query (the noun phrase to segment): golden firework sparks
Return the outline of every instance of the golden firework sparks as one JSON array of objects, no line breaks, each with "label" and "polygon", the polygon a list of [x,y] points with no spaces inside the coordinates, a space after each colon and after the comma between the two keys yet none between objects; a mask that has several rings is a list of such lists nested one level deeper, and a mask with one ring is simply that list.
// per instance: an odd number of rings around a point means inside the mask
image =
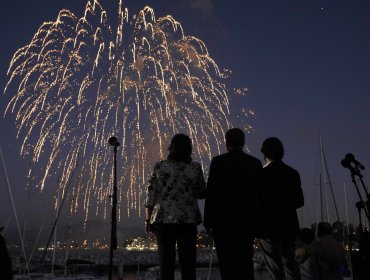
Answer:
[{"label": "golden firework sparks", "polygon": [[18,136],[23,135],[22,156],[30,155],[33,162],[29,177],[34,179],[38,187],[43,190],[51,178],[57,174],[60,179],[60,187],[64,193],[71,175],[75,169],[75,179],[70,192],[73,197],[72,213],[82,208],[87,219],[90,210],[106,215],[113,183],[112,152],[107,144],[108,137],[116,135],[121,143],[118,153],[118,164],[119,208],[129,211],[141,211],[146,181],[155,161],[166,156],[167,144],[174,133],[186,133],[193,139],[195,158],[202,163],[205,170],[211,157],[221,152],[225,130],[231,127],[230,118],[228,92],[223,81],[231,71],[220,71],[218,65],[210,56],[204,42],[193,36],[185,35],[181,24],[171,16],[156,18],[153,9],[146,7],[132,18],[119,0],[117,26],[110,25],[107,13],[97,1],[89,1],[81,18],[67,10],[61,10],[56,21],[43,23],[29,44],[19,49],[12,58],[8,72],[9,79],[4,92],[15,92],[6,109],[6,113],[15,113]]}]

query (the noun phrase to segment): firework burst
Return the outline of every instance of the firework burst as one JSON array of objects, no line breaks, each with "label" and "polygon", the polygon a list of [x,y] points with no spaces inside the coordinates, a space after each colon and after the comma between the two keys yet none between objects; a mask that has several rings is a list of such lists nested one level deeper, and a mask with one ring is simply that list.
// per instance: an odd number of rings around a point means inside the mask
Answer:
[{"label": "firework burst", "polygon": [[18,137],[22,138],[21,155],[32,157],[32,167],[29,171],[29,177],[42,191],[54,176],[60,177],[59,188],[65,192],[70,176],[75,174],[70,194],[73,198],[72,213],[82,208],[87,218],[92,209],[97,216],[100,212],[106,215],[109,204],[108,197],[112,189],[112,152],[106,141],[113,135],[117,136],[121,144],[118,154],[119,209],[140,212],[147,178],[154,162],[165,157],[170,138],[177,132],[187,133],[193,140],[195,157],[206,168],[210,158],[220,152],[225,130],[231,126],[230,119],[228,92],[224,82],[228,74],[221,71],[209,54],[204,42],[195,37],[185,35],[182,26],[171,16],[156,18],[153,10],[149,6],[131,17],[120,1],[114,25],[98,1],[88,1],[83,17],[78,17],[69,10],[61,10],[56,21],[43,23],[29,44],[19,49],[14,55],[8,70],[9,79],[4,92],[15,92],[5,111],[15,115]]}]

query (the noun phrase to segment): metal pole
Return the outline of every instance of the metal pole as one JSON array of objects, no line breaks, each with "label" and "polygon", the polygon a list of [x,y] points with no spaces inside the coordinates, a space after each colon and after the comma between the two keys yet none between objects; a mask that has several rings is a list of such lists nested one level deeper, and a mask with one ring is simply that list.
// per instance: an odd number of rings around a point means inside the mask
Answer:
[{"label": "metal pole", "polygon": [[115,145],[114,148],[114,183],[113,187],[112,204],[111,225],[111,236],[110,253],[109,274],[109,280],[112,280],[113,262],[113,250],[117,250],[117,245],[116,224],[116,217],[117,197],[117,170],[116,172],[117,166],[116,162],[117,156],[117,145]]}]

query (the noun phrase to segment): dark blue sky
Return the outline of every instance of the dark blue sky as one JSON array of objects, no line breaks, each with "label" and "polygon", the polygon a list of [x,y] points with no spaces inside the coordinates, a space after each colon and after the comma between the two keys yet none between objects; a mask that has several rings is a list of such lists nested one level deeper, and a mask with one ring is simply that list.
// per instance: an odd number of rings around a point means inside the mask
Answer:
[{"label": "dark blue sky", "polygon": [[[285,161],[300,171],[307,204],[300,214],[303,223],[312,222],[318,214],[318,178],[319,145],[318,132],[322,135],[328,166],[341,216],[344,220],[344,206],[343,183],[347,184],[350,211],[355,214],[354,204],[358,199],[348,173],[340,164],[345,154],[351,152],[368,168],[364,172],[365,183],[369,182],[368,177],[370,166],[370,132],[369,128],[370,112],[370,2],[357,0],[292,0],[272,1],[206,0],[154,1],[122,0],[132,15],[147,4],[154,8],[157,17],[170,14],[183,25],[185,34],[193,35],[204,41],[210,54],[221,68],[227,68],[233,70],[227,86],[249,88],[247,98],[232,97],[231,106],[235,112],[242,107],[248,107],[255,111],[255,118],[249,119],[254,128],[253,132],[247,135],[247,143],[252,154],[263,160],[260,150],[261,142],[269,136],[279,137],[285,145],[286,151]],[[68,0],[64,1],[35,0],[7,1],[0,6],[0,87],[2,92],[7,80],[6,71],[13,54],[17,49],[29,43],[33,35],[44,21],[54,21],[62,8],[69,9],[79,16],[83,13],[85,1]],[[25,206],[26,197],[24,191],[27,161],[19,157],[20,141],[16,140],[13,115],[0,119],[1,136],[0,141],[17,205]],[[5,224],[11,206],[3,174],[1,170],[0,206],[4,207],[0,216],[0,224]],[[32,199],[47,206],[51,193],[34,194]],[[117,6],[116,1],[100,1],[109,14],[114,12]],[[1,97],[0,108],[3,115],[5,105],[12,94],[10,92]],[[334,211],[331,216],[334,221]]]}]

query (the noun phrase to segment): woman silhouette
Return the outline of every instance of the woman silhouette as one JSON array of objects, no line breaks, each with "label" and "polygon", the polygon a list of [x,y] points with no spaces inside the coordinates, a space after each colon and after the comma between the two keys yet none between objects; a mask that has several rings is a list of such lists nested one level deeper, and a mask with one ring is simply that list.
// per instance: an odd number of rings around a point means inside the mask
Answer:
[{"label": "woman silhouette", "polygon": [[172,139],[169,148],[169,154],[167,160],[160,161],[155,164],[146,194],[145,206],[147,209],[146,232],[154,232],[157,238],[160,268],[160,279],[165,280],[170,280],[174,279],[174,275],[176,258],[176,243],[177,246],[182,277],[183,280],[196,280],[196,255],[197,225],[202,222],[201,214],[198,205],[198,199],[203,199],[205,194],[206,186],[201,166],[200,164],[192,160],[191,156],[192,150],[192,144],[190,139],[187,135],[181,134],[176,134]]}]

